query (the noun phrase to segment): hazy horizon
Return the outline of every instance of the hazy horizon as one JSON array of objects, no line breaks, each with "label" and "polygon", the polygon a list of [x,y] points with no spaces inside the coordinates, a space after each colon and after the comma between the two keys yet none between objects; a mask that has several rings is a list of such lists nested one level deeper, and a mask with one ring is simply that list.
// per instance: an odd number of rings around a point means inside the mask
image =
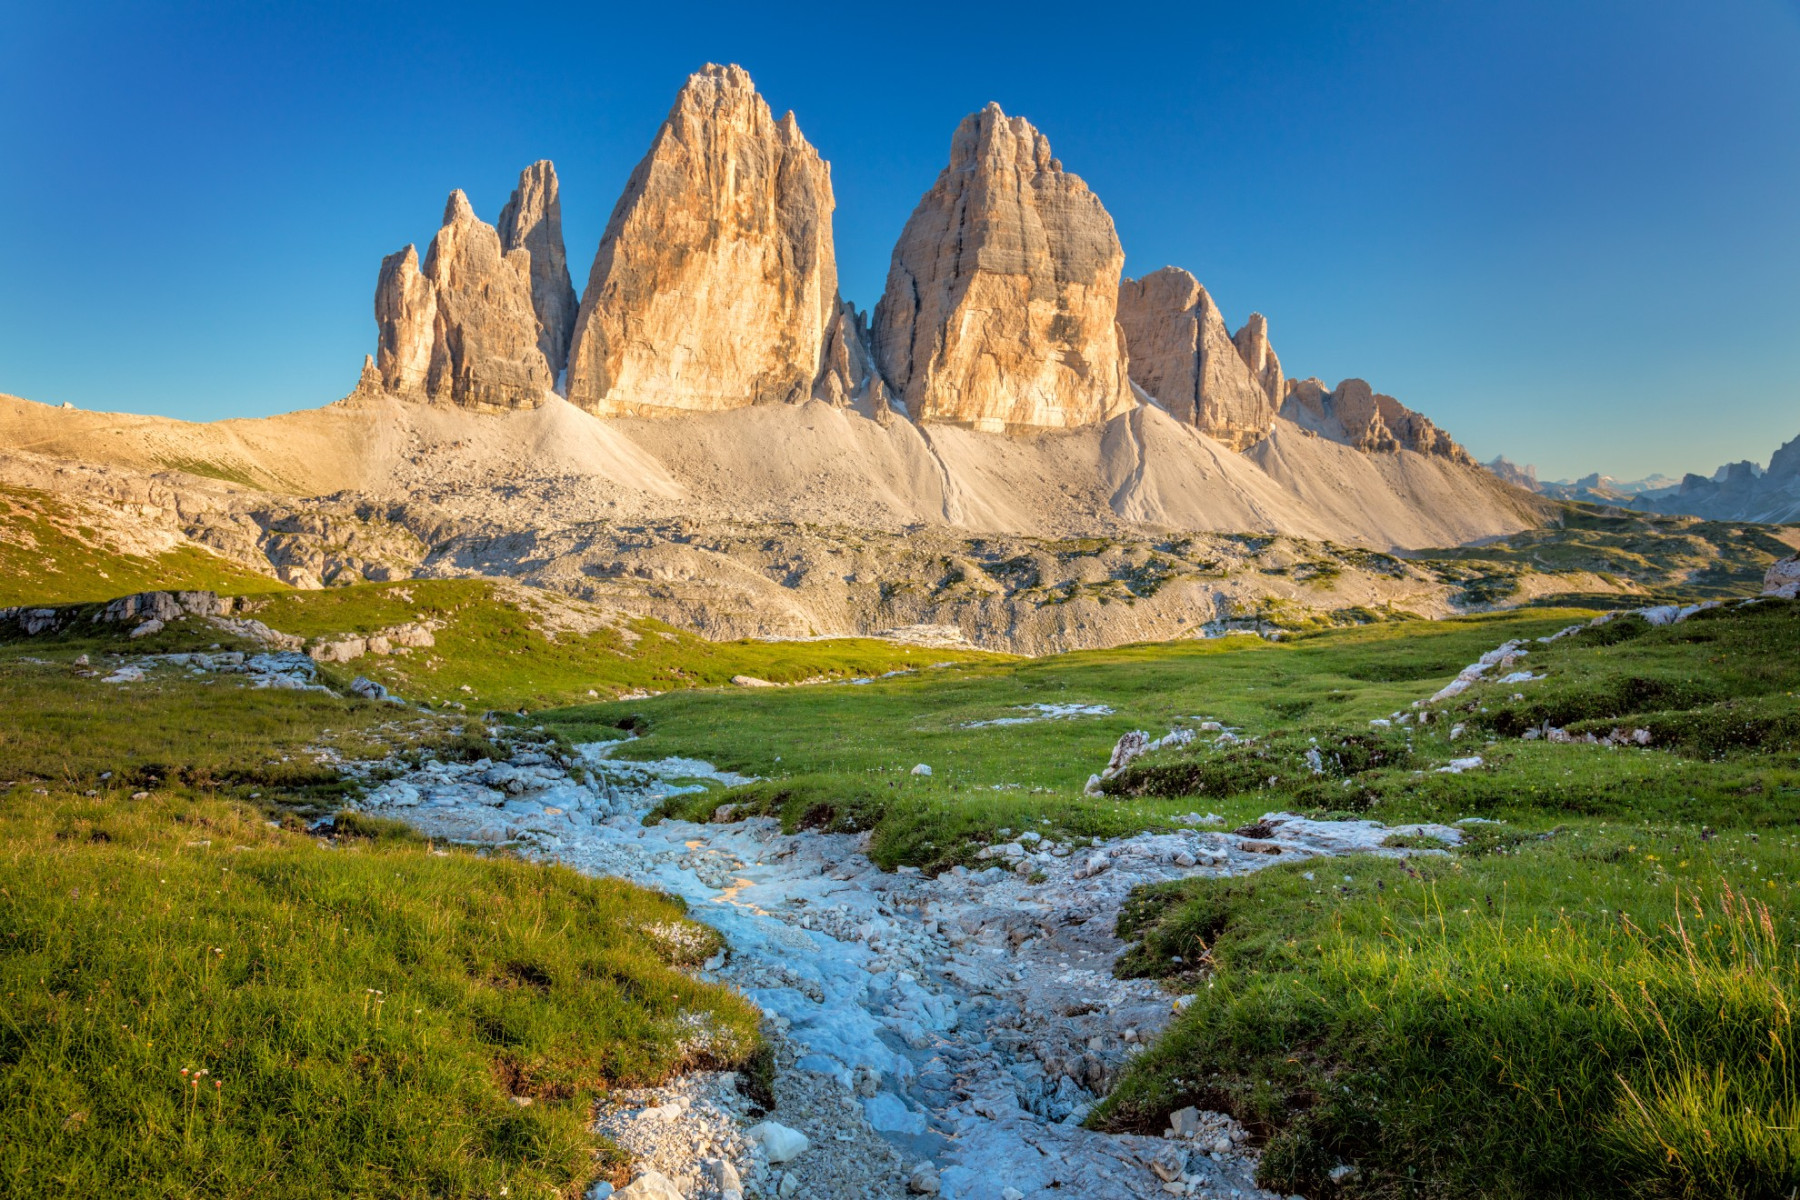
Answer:
[{"label": "hazy horizon", "polygon": [[989,100],[1032,120],[1114,216],[1133,276],[1169,263],[1194,271],[1234,325],[1260,310],[1290,376],[1360,377],[1430,416],[1478,456],[1535,464],[1542,478],[1679,476],[1769,454],[1800,432],[1800,233],[1791,213],[1800,173],[1800,18],[1791,2],[1732,0],[1710,6],[1612,3],[1481,5],[1436,14],[1396,5],[1191,6],[1099,22],[1088,9],[1039,9],[1035,26],[961,9],[913,10],[904,26],[824,5],[774,23],[703,5],[675,29],[637,10],[495,26],[487,8],[324,7],[301,14],[140,13],[125,5],[21,12],[0,55],[0,152],[23,183],[0,198],[0,247],[11,286],[0,303],[0,390],[51,403],[206,420],[315,407],[347,393],[376,338],[370,303],[381,256],[432,237],[448,190],[461,186],[491,222],[528,161],[557,162],[571,270],[580,289],[609,212],[686,75],[706,61],[738,61],[832,163],[840,287],[861,308],[878,300],[894,238],[943,165],[956,121]]}]

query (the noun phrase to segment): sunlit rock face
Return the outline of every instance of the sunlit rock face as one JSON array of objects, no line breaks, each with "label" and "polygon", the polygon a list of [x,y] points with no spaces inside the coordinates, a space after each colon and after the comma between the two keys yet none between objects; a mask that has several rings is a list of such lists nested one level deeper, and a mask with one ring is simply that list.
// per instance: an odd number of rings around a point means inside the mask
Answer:
[{"label": "sunlit rock face", "polygon": [[664,415],[681,411],[712,411],[810,398],[840,313],[831,225],[834,204],[828,166],[802,135],[792,113],[777,120],[742,67],[709,65],[687,79],[648,153],[635,170],[601,240],[577,317],[567,383],[569,401],[597,415]]},{"label": "sunlit rock face", "polygon": [[876,364],[890,391],[917,420],[963,423],[984,430],[1076,427],[1098,423],[1132,406],[1124,346],[1115,321],[1123,254],[1110,216],[1081,179],[1063,170],[1044,136],[1023,118],[1007,117],[995,103],[962,120],[953,138],[949,164],[913,212],[894,251],[884,295],[876,309],[872,335]]}]

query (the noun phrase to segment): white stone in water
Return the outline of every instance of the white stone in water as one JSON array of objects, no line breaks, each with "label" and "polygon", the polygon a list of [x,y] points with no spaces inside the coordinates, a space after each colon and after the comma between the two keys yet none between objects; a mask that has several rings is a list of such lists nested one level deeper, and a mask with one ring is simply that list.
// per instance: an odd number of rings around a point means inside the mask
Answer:
[{"label": "white stone in water", "polygon": [[808,1138],[800,1132],[777,1122],[764,1121],[746,1130],[747,1136],[761,1144],[769,1161],[773,1163],[785,1162],[806,1151],[810,1145]]}]

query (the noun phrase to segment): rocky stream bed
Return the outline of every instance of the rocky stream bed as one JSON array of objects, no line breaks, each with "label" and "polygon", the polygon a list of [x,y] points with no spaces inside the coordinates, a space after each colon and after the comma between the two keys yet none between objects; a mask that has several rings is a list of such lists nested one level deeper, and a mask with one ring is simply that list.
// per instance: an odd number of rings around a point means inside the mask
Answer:
[{"label": "rocky stream bed", "polygon": [[911,868],[885,873],[868,860],[859,837],[809,832],[787,837],[771,818],[702,825],[670,820],[645,828],[641,817],[670,793],[743,780],[697,760],[620,761],[615,741],[578,747],[579,761],[559,760],[549,747],[519,749],[509,762],[430,763],[373,787],[362,806],[450,842],[499,846],[679,894],[727,939],[730,950],[706,964],[706,974],[736,986],[763,1008],[778,1057],[774,1110],[761,1113],[728,1074],[700,1073],[614,1099],[596,1119],[647,1173],[617,1195],[635,1200],[731,1200],[735,1197],[896,1197],[929,1193],[966,1200],[1073,1197],[1269,1197],[1253,1183],[1258,1154],[1241,1128],[1223,1115],[1182,1110],[1161,1138],[1084,1130],[1080,1122],[1126,1062],[1171,1021],[1183,1002],[1151,982],[1114,979],[1116,911],[1135,885],[1196,874],[1231,875],[1298,858],[1376,851],[1393,832],[1424,833],[1454,844],[1459,831],[1441,826],[1387,828],[1372,822],[1323,822],[1270,813],[1257,839],[1200,827],[1086,845],[1057,844],[1027,829],[990,851],[992,866],[928,877]]}]

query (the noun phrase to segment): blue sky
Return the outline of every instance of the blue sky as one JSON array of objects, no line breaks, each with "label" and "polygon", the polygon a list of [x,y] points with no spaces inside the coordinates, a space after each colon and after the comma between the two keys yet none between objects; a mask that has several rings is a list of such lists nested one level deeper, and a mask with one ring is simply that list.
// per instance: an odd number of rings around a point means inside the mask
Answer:
[{"label": "blue sky", "polygon": [[476,5],[10,4],[0,16],[0,390],[45,401],[209,420],[315,406],[346,393],[374,339],[371,296],[381,255],[431,236],[449,188],[461,186],[492,221],[524,163],[552,157],[561,176],[571,264],[579,287],[613,203],[687,73],[706,60],[742,62],[778,112],[789,108],[833,167],[841,286],[860,306],[878,299],[894,238],[943,163],[956,120],[991,99],[1039,124],[1068,168],[1087,179],[1116,219],[1132,275],[1173,262],[1197,273],[1234,324],[1259,309],[1290,374],[1364,378],[1432,416],[1483,458],[1502,452],[1553,477],[1599,470],[1625,477],[1759,459],[1800,431],[1800,17],[1795,0],[1609,0],[1129,5]]}]

